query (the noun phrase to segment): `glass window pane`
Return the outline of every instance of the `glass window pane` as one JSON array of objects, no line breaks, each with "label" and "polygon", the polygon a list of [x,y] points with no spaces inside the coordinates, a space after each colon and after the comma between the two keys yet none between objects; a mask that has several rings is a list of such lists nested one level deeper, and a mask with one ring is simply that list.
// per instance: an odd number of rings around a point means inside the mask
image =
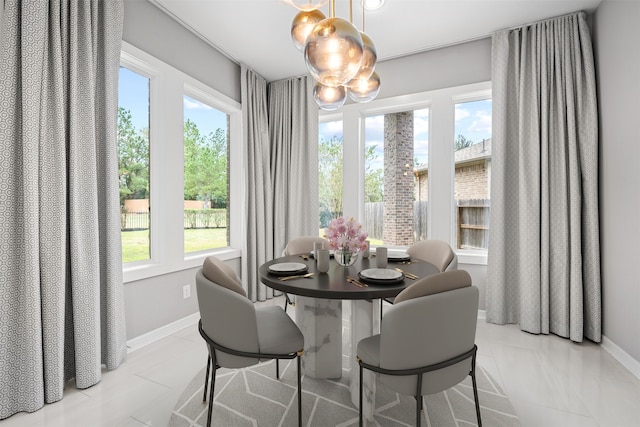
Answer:
[{"label": "glass window pane", "polygon": [[341,121],[319,123],[318,177],[319,185],[319,235],[324,236],[324,229],[328,226],[331,219],[341,216],[343,211],[343,122]]},{"label": "glass window pane", "polygon": [[228,148],[228,115],[198,100],[184,95],[184,252],[187,253],[216,248],[229,246],[229,217],[228,213],[229,199]]},{"label": "glass window pane", "polygon": [[426,239],[428,190],[427,177],[429,121],[429,109],[418,110],[370,117],[365,118],[365,213],[364,226],[367,231],[372,245],[410,245],[417,240]]},{"label": "glass window pane", "polygon": [[149,202],[150,198],[149,175],[149,79],[126,68],[120,66],[119,79],[118,135],[119,159],[119,176],[121,219],[122,253],[123,263],[150,259],[150,217]]},{"label": "glass window pane", "polygon": [[491,128],[492,106],[491,99],[457,103],[455,107],[455,132],[456,138],[454,142],[455,158],[455,199],[457,207],[457,249],[488,249],[489,214],[490,204],[489,190],[491,163]]},{"label": "glass window pane", "polygon": [[365,117],[365,137],[364,141],[365,155],[364,169],[365,173],[365,181],[364,214],[363,227],[368,233],[368,238],[371,246],[381,245],[383,242],[384,218],[384,115]]}]

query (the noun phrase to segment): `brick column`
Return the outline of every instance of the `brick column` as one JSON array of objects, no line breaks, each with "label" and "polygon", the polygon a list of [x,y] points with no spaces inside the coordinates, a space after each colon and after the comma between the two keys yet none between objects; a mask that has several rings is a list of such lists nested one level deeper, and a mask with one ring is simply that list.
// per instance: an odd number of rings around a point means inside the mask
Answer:
[{"label": "brick column", "polygon": [[413,133],[413,111],[385,115],[384,126],[384,210],[383,240],[386,245],[410,245],[414,242],[413,201],[414,196],[413,153],[414,140]]}]

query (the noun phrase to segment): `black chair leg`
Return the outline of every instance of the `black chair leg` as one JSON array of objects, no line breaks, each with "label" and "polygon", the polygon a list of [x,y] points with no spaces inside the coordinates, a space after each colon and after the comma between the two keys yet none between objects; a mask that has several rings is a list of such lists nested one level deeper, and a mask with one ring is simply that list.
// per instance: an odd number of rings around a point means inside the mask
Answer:
[{"label": "black chair leg", "polygon": [[423,375],[418,373],[416,394],[415,399],[416,397],[416,427],[421,427],[421,413],[423,408],[422,391],[422,383]]},{"label": "black chair leg", "polygon": [[211,386],[209,396],[208,412],[207,419],[207,427],[211,427],[212,414],[214,398],[215,381],[217,370],[217,369],[214,362],[212,377],[211,380]]},{"label": "black chair leg", "polygon": [[210,373],[211,359],[210,355],[208,355],[207,360],[207,366],[205,378],[204,392],[203,395],[203,402],[206,402],[207,398],[208,385],[209,377]]},{"label": "black chair leg", "polygon": [[280,379],[279,370],[279,359],[276,359],[276,378],[279,379]]},{"label": "black chair leg", "polygon": [[363,369],[362,365],[359,365],[359,427],[363,427],[363,383],[362,385],[363,377]]},{"label": "black chair leg", "polygon": [[284,293],[285,299],[284,310],[286,313],[288,305],[293,305],[293,303],[288,294],[286,293]]},{"label": "black chair leg", "polygon": [[472,381],[474,396],[476,412],[477,415],[478,427],[482,427],[481,415],[480,410],[479,400],[477,386],[475,372],[475,353],[472,359],[472,366],[470,374],[472,378]]},{"label": "black chair leg", "polygon": [[301,378],[301,358],[299,354],[297,357],[297,373],[298,395],[298,423],[299,427],[303,426],[302,425],[302,401]]}]

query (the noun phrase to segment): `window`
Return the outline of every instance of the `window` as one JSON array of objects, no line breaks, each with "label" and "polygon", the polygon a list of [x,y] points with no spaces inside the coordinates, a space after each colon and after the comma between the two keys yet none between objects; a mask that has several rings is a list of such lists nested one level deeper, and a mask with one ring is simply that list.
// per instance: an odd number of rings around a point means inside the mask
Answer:
[{"label": "window", "polygon": [[[468,200],[487,202],[490,183],[490,131],[491,101],[490,82],[479,83],[375,100],[365,104],[354,103],[345,105],[339,113],[320,113],[320,121],[341,120],[343,135],[343,213],[347,216],[354,216],[364,223],[373,245],[406,247],[418,240],[429,239],[444,240],[456,249],[460,263],[486,264],[486,234],[488,205],[481,207],[483,220],[476,222],[478,215],[469,214],[471,207]],[[468,179],[467,184],[459,179],[458,161],[465,152],[455,152],[454,143],[457,133],[472,141],[472,151],[482,148],[483,139],[488,152],[465,160],[481,165],[464,171],[484,171],[483,179]],[[461,222],[458,221],[458,202],[468,204],[463,209]],[[374,204],[380,205],[374,215]],[[482,127],[485,133],[477,133]],[[458,244],[459,235],[462,243]]]},{"label": "window", "polygon": [[185,95],[184,102],[184,252],[188,253],[228,246],[228,181],[228,132],[227,127],[228,115],[200,101]]},{"label": "window", "polygon": [[456,247],[460,249],[488,249],[489,210],[490,206],[489,193],[491,154],[491,99],[485,99],[455,103],[455,125],[454,158],[455,165],[454,194],[457,212]]},{"label": "window", "polygon": [[319,235],[324,236],[324,230],[332,219],[343,215],[343,136],[342,121],[330,121],[319,124],[319,142],[318,159],[319,205],[320,209],[319,216],[319,222],[320,226]]},{"label": "window", "polygon": [[[244,191],[241,174],[231,177],[229,170],[242,170],[241,123],[241,109],[238,103],[165,63],[128,44],[123,42],[119,93],[120,191],[123,209],[122,222],[124,278],[126,282],[199,266],[207,255],[214,253],[222,259],[239,257],[243,234],[242,209]],[[230,199],[229,194],[239,195]]]},{"label": "window", "polygon": [[427,213],[428,191],[427,178],[428,142],[428,127],[429,109],[420,109],[412,111],[365,117],[364,152],[364,225],[367,230],[372,246],[381,244],[405,246],[427,237]]},{"label": "window", "polygon": [[126,263],[150,259],[150,224],[149,149],[149,78],[124,67],[120,67],[119,77],[118,120],[119,185],[122,252],[123,263]]}]

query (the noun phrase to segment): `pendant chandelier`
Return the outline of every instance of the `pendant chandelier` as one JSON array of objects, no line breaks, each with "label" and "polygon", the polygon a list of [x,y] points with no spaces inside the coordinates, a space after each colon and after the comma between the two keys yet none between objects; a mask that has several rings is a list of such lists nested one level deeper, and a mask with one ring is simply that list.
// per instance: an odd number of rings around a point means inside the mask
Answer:
[{"label": "pendant chandelier", "polygon": [[346,101],[347,96],[356,102],[364,103],[373,100],[380,91],[380,79],[375,70],[378,55],[373,41],[364,31],[364,0],[363,4],[363,31],[359,31],[352,23],[352,0],[350,0],[350,21],[335,17],[335,0],[331,0],[329,19],[319,10],[329,0],[290,0],[291,4],[301,11],[293,19],[291,27],[291,36],[295,47],[303,53],[306,65],[310,74],[316,81],[313,92],[314,99],[321,109],[331,111],[341,108]]}]

